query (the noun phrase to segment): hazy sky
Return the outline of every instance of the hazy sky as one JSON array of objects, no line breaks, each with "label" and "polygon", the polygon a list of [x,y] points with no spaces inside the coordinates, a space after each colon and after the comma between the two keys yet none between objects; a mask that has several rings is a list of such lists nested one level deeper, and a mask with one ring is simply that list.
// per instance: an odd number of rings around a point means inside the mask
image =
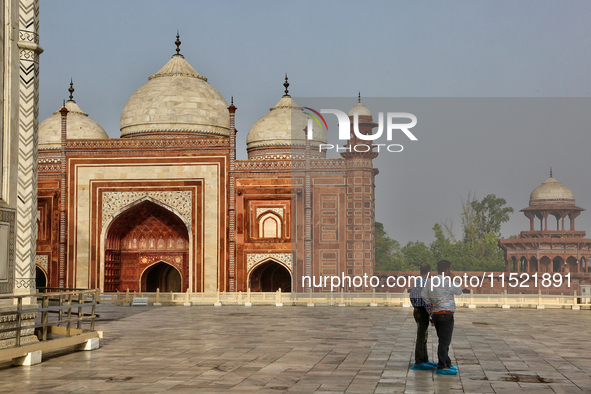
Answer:
[{"label": "hazy sky", "polygon": [[[377,98],[407,97],[448,98],[583,97],[578,100],[457,100],[413,101],[432,108],[413,144],[404,143],[405,151],[394,156],[381,155],[375,162],[381,173],[376,177],[377,220],[383,222],[390,235],[404,244],[412,240],[433,241],[433,223],[454,217],[459,232],[460,199],[471,191],[481,198],[493,192],[517,210],[502,230],[504,237],[529,228],[529,222],[518,210],[527,206],[530,192],[548,178],[550,165],[556,179],[572,190],[579,207],[591,209],[589,158],[591,145],[589,115],[591,110],[591,3],[587,1],[457,1],[435,2],[399,1],[241,1],[150,0],[98,1],[40,0],[40,43],[44,50],[40,65],[40,119],[46,119],[67,97],[70,78],[74,78],[76,102],[113,137],[118,137],[120,112],[129,97],[171,58],[177,28],[182,38],[181,54],[229,101],[233,94],[237,112],[239,158],[246,158],[245,140],[250,127],[282,97],[284,72],[288,72],[292,97],[350,97],[350,107],[355,103],[358,90],[369,100],[364,101],[376,116],[369,103],[391,103]],[[577,228],[591,233],[591,212],[583,212],[577,220]],[[441,118],[441,127],[425,127],[435,124],[434,114],[450,108]],[[471,113],[457,128],[453,116],[464,118],[466,107]]]}]

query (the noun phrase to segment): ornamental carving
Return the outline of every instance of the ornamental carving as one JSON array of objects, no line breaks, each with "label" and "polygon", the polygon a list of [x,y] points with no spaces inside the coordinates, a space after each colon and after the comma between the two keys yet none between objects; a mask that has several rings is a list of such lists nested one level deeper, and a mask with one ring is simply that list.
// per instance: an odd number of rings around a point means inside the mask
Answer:
[{"label": "ornamental carving", "polygon": [[292,267],[292,263],[293,257],[291,253],[247,253],[247,271],[259,263],[268,259],[272,259],[282,263],[287,266],[291,271]]},{"label": "ornamental carving", "polygon": [[35,262],[35,264],[41,268],[46,272],[48,272],[48,255],[36,255]]},{"label": "ornamental carving", "polygon": [[258,207],[256,210],[256,216],[258,217],[263,213],[269,211],[276,213],[276,214],[282,218],[284,217],[284,208],[280,207],[270,207],[264,208]]},{"label": "ornamental carving", "polygon": [[36,62],[38,61],[38,55],[35,51],[28,49],[20,49],[19,54],[19,59],[22,60]]},{"label": "ornamental carving", "polygon": [[38,36],[39,35],[34,32],[22,30],[19,30],[19,40],[21,41],[25,41],[34,43],[38,43]]},{"label": "ornamental carving", "polygon": [[183,254],[155,254],[151,253],[149,254],[140,254],[139,259],[142,265],[148,266],[161,261],[169,264],[173,266],[182,272],[183,260]]},{"label": "ornamental carving", "polygon": [[[304,160],[261,160],[257,158],[253,160],[236,160],[236,170],[272,170],[270,169],[280,170],[284,169],[286,170],[305,169],[306,165]],[[361,168],[359,167],[372,168],[372,160],[358,159],[353,160],[335,159],[310,159],[310,168],[317,169],[345,169],[350,167]]]},{"label": "ornamental carving", "polygon": [[61,158],[47,157],[43,157],[45,158],[39,158],[38,161],[39,164],[61,164]]},{"label": "ornamental carving", "polygon": [[43,164],[38,166],[38,172],[41,173],[48,173],[61,172],[62,169],[60,164],[55,164],[47,165]]},{"label": "ornamental carving", "polygon": [[152,139],[123,139],[89,140],[69,140],[65,143],[67,148],[76,149],[119,148],[173,148],[196,147],[216,147],[225,148],[229,147],[229,140],[222,138],[190,138]]},{"label": "ornamental carving", "polygon": [[192,191],[139,191],[137,192],[104,192],[102,203],[102,224],[106,223],[113,218],[115,214],[123,208],[137,201],[147,197],[173,208],[178,212],[180,217],[190,230],[191,225],[192,211]]}]

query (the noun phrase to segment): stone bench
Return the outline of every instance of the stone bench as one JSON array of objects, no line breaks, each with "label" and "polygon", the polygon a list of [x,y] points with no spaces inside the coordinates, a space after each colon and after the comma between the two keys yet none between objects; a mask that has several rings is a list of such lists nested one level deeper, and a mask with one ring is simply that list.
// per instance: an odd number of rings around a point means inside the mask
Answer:
[{"label": "stone bench", "polygon": [[134,297],[132,302],[131,305],[132,306],[148,306],[148,297]]}]

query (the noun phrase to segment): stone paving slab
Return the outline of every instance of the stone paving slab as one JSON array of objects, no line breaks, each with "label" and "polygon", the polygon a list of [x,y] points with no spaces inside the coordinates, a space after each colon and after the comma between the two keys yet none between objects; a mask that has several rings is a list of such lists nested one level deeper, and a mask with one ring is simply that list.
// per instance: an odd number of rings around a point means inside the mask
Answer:
[{"label": "stone paving slab", "polygon": [[[71,349],[45,354],[41,364],[29,367],[12,367],[8,364],[0,364],[0,393],[281,393],[519,393],[591,393],[590,311],[510,309],[459,309],[455,316],[455,327],[450,356],[461,372],[456,376],[437,376],[431,371],[411,371],[416,326],[410,308],[260,307],[223,306],[165,307],[118,307],[100,305],[101,318],[96,327],[106,333],[99,350],[77,353]],[[431,361],[436,361],[436,332],[430,327],[429,344]]]}]

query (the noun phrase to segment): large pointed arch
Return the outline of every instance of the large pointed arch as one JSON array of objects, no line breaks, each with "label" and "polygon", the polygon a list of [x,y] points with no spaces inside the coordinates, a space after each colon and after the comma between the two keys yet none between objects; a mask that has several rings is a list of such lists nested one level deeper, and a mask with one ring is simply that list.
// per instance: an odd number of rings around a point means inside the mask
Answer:
[{"label": "large pointed arch", "polygon": [[149,196],[145,196],[119,209],[109,216],[109,218],[106,222],[102,223],[101,237],[103,238],[106,231],[113,221],[123,213],[127,211],[135,206],[147,201],[151,202],[161,207],[170,211],[180,218],[185,224],[189,233],[191,232],[191,222],[190,218],[186,218],[183,214],[176,209],[157,200]]},{"label": "large pointed arch", "polygon": [[[189,282],[190,272],[189,263],[192,259],[192,238],[190,234],[190,227],[179,212],[165,204],[146,196],[117,211],[106,224],[101,232],[100,279],[100,286],[104,291],[125,290],[125,288],[119,288],[123,283],[121,272],[121,267],[125,264],[122,260],[123,256],[138,260],[134,266],[134,279],[127,278],[127,287],[131,283],[132,288],[139,287],[140,272],[145,271],[146,264],[150,265],[158,258],[157,253],[174,254],[185,265],[181,272],[182,283],[185,288]],[[162,230],[170,237],[162,237],[160,233],[148,232],[137,237],[133,243],[126,240],[127,235],[136,230],[148,216],[155,220],[163,223]],[[146,241],[143,247],[142,240]],[[127,250],[125,255],[122,250]]]}]

